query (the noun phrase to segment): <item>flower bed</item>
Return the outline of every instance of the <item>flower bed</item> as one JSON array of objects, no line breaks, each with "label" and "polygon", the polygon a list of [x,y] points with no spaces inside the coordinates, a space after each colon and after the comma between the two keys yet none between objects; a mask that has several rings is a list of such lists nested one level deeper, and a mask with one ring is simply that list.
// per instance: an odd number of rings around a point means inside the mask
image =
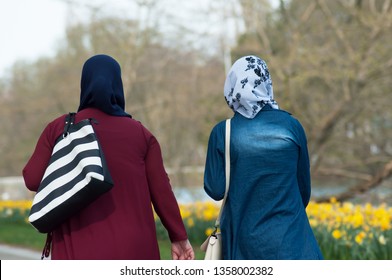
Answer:
[{"label": "flower bed", "polygon": [[[363,205],[359,205],[348,202],[340,203],[333,199],[328,203],[320,203],[310,202],[307,208],[307,212],[310,222],[325,258],[326,259],[392,259],[392,228],[391,224],[392,214],[392,207],[387,206],[386,204],[376,205],[367,204]],[[212,202],[195,202],[190,204],[180,204],[181,213],[191,241],[194,247],[198,247],[213,230],[216,217],[219,211],[219,204]],[[0,219],[15,220],[21,220],[27,223],[27,216],[31,205],[31,201],[25,200],[23,201],[0,201]],[[158,238],[162,240],[167,239],[167,233],[156,216],[156,221]]]}]

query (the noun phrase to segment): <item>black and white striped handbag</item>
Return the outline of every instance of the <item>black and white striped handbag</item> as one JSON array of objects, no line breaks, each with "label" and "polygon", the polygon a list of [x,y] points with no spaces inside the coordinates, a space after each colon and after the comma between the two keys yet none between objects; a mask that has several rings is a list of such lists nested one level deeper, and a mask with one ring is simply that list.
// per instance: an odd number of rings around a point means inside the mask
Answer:
[{"label": "black and white striped handbag", "polygon": [[29,221],[39,232],[44,233],[50,232],[66,220],[92,202],[101,195],[112,188],[113,182],[106,164],[104,156],[93,127],[91,119],[86,119],[74,124],[75,113],[70,113],[66,118],[64,130],[63,134],[57,139],[47,168],[33,201],[29,216]]}]

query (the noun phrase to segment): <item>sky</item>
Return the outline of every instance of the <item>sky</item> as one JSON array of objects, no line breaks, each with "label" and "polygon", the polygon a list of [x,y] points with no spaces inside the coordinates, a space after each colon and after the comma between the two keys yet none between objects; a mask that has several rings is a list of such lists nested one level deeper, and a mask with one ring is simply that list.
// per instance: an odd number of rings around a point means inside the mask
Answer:
[{"label": "sky", "polygon": [[53,55],[56,44],[64,35],[66,23],[66,4],[57,0],[2,0],[0,6],[0,34],[1,38],[0,49],[0,74],[3,74],[16,60],[33,60],[39,56]]},{"label": "sky", "polygon": [[[140,10],[130,8],[131,3],[137,0],[113,0],[109,1],[105,0],[0,0],[0,77],[6,74],[12,65],[19,60],[33,62],[38,58],[43,56],[47,57],[55,54],[60,42],[64,40],[66,27],[75,20],[79,20],[89,13],[91,6],[101,7],[100,12],[106,14],[113,14],[127,16],[141,16],[138,14],[131,14],[140,12]],[[174,16],[179,17],[182,21],[187,22],[193,19],[198,27],[206,20],[194,17],[196,16],[184,17],[184,9],[189,9],[196,2],[198,7],[204,5],[208,5],[216,0],[181,1],[177,0],[161,0],[160,3],[163,3]],[[207,26],[206,28],[210,29],[214,26]],[[140,2],[149,2],[147,0],[139,1]],[[174,5],[177,9],[171,9]]]},{"label": "sky", "polygon": [[[72,24],[74,20],[79,20],[82,18],[88,18],[92,6],[101,7],[100,14],[111,14],[127,16],[134,16],[138,17],[140,10],[131,8],[133,0],[113,0],[109,1],[101,0],[1,0],[0,9],[0,77],[4,75],[16,61],[22,60],[27,62],[34,61],[38,58],[43,56],[47,57],[55,54],[59,44],[64,40],[67,24]],[[178,1],[173,0],[163,0],[160,2],[169,7]],[[210,0],[197,1],[198,5],[203,2],[206,3]],[[183,2],[180,4],[188,4],[193,2]]]},{"label": "sky", "polygon": [[[55,54],[59,43],[64,40],[67,24],[71,23],[74,19],[79,20],[90,11],[89,7],[94,6],[101,6],[106,14],[111,14],[115,13],[120,14],[125,10],[130,11],[130,9],[124,9],[125,6],[129,7],[131,0],[114,0],[110,1],[100,0],[0,0],[0,76],[4,75],[11,66],[18,60],[29,61],[34,61],[38,58],[44,56],[50,56]],[[73,8],[71,11],[69,3],[73,3]]]}]

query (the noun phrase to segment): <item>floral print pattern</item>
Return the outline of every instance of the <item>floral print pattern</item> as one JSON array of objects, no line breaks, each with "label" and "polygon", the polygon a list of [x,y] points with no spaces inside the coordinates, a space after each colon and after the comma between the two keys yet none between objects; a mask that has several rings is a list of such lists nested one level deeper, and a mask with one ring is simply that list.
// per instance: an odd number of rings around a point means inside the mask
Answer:
[{"label": "floral print pattern", "polygon": [[264,60],[256,56],[250,55],[239,59],[234,63],[227,76],[224,87],[224,96],[229,107],[235,112],[237,112],[248,118],[254,118],[261,109],[268,103],[274,109],[280,108],[273,98],[273,91],[272,82],[268,68]]}]

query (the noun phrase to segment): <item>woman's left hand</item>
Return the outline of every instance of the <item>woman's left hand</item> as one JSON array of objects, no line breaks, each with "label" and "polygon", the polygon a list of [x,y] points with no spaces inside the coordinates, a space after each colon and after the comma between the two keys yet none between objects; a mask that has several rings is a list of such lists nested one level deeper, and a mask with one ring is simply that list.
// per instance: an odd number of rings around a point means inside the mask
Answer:
[{"label": "woman's left hand", "polygon": [[188,239],[186,240],[174,242],[171,245],[172,260],[194,260],[195,257],[193,249]]}]

